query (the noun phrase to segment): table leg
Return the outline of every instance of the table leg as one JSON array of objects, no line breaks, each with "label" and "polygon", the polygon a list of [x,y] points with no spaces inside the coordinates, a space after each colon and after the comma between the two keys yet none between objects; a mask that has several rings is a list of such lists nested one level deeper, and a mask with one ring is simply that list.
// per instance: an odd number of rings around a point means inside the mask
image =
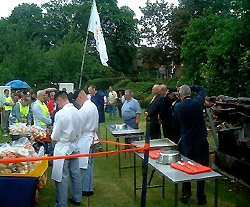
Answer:
[{"label": "table leg", "polygon": [[217,206],[218,202],[217,204],[218,200],[218,178],[216,178],[215,181],[215,201],[214,206],[217,207],[218,205]]},{"label": "table leg", "polygon": [[150,186],[152,180],[155,172],[155,169],[153,169],[148,183],[148,186]]},{"label": "table leg", "polygon": [[[106,146],[106,153],[108,150],[108,144],[107,143],[105,144]],[[106,140],[107,142],[107,128],[106,130]],[[106,154],[106,158],[108,158],[108,154]]]},{"label": "table leg", "polygon": [[165,176],[162,176],[162,198],[165,198]]},{"label": "table leg", "polygon": [[[119,173],[119,178],[121,178],[121,162],[120,153],[118,153],[118,159]],[[116,146],[118,147],[118,152],[120,149],[120,145]],[[117,142],[119,143],[119,138]]]},{"label": "table leg", "polygon": [[135,153],[133,153],[134,155],[134,197],[136,201],[136,185],[137,187],[136,182],[136,157]]},{"label": "table leg", "polygon": [[175,186],[175,207],[178,207],[178,183],[176,183]]}]

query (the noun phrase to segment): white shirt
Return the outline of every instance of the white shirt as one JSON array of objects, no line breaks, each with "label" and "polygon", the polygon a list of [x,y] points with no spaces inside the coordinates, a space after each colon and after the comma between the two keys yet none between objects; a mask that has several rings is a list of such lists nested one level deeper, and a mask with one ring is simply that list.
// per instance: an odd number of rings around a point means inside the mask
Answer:
[{"label": "white shirt", "polygon": [[114,103],[117,98],[117,94],[116,91],[112,90],[114,91],[110,91],[109,94],[109,95],[108,99],[109,103]]},{"label": "white shirt", "polygon": [[[99,117],[97,108],[95,104],[89,100],[87,100],[79,110],[79,112],[81,120],[81,136],[78,143],[79,143],[80,153],[83,154],[87,154],[89,153],[89,149],[92,143],[94,137],[94,140],[98,139],[95,132],[98,130]],[[87,169],[88,165],[88,161],[89,157],[80,157],[79,160],[79,167],[82,169]]]},{"label": "white shirt", "polygon": [[98,111],[96,105],[92,102],[90,100],[86,100],[83,105],[79,110],[79,112],[81,120],[81,130],[82,134],[85,133],[93,132],[97,130],[98,129],[99,117]]},{"label": "white shirt", "polygon": [[[57,112],[55,116],[55,120],[53,130],[51,137],[52,140],[57,141],[54,151],[54,156],[58,156],[67,155],[71,154],[73,152],[77,152],[79,151],[78,142],[80,135],[80,125],[81,121],[78,110],[70,103],[71,104],[66,104],[61,110]],[[52,179],[61,182],[63,165],[64,163],[64,159],[60,159],[58,160],[54,160],[53,163]]]},{"label": "white shirt", "polygon": [[[80,136],[80,122],[81,122],[78,111],[71,103],[70,104],[66,104],[62,109],[57,112],[55,116],[55,120],[52,134],[51,136],[52,140],[57,141],[57,144],[62,142],[62,144],[74,147]],[[74,149],[69,149],[69,151],[67,151],[67,154],[71,154],[74,150],[76,152],[80,150]]]}]

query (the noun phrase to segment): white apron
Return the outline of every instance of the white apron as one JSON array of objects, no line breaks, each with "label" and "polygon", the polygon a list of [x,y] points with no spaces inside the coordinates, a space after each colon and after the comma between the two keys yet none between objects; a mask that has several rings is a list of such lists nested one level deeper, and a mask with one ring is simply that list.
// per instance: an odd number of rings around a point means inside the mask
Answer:
[{"label": "white apron", "polygon": [[[84,132],[81,136],[78,142],[79,144],[80,154],[89,154],[90,147],[93,141],[93,137],[94,135],[94,139],[98,139],[96,133],[92,132]],[[79,157],[79,168],[83,169],[87,169],[88,165],[88,161],[89,157]]]},{"label": "white apron", "polygon": [[[54,156],[64,156],[68,154],[68,155],[72,153],[74,151],[78,151],[77,149],[77,145],[72,143],[65,143],[57,142],[54,149]],[[58,182],[61,182],[62,178],[62,174],[64,162],[65,159],[56,159],[58,160],[53,160],[53,166],[51,178],[52,179]]]}]

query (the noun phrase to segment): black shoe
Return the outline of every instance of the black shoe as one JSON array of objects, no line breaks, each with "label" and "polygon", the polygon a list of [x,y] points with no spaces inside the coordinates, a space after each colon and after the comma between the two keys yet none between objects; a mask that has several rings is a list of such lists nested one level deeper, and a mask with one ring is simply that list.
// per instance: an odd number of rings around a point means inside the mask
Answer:
[{"label": "black shoe", "polygon": [[75,205],[81,205],[81,202],[78,202],[74,201],[70,196],[69,201],[69,202]]},{"label": "black shoe", "polygon": [[89,196],[94,195],[94,192],[92,191],[82,191],[82,196]]},{"label": "black shoe", "polygon": [[99,148],[99,152],[103,152],[103,148]]},{"label": "black shoe", "polygon": [[203,205],[207,204],[207,200],[205,199],[203,200],[198,200],[198,205]]}]

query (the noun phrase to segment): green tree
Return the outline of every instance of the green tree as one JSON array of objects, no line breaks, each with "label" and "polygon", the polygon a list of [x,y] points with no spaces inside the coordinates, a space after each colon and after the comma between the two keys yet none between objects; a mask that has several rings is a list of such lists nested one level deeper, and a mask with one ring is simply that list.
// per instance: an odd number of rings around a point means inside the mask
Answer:
[{"label": "green tree", "polygon": [[[27,81],[32,87],[39,79],[36,72],[44,68],[43,65],[44,60],[43,59],[43,49],[41,49],[41,38],[43,37],[42,16],[41,9],[34,4],[22,4],[15,8],[9,18],[1,19],[1,26],[0,38],[1,42],[0,61],[0,71],[5,75],[0,78],[2,85],[13,79],[21,79]],[[46,76],[46,68],[42,74],[42,78]]]},{"label": "green tree", "polygon": [[164,49],[170,44],[168,32],[169,30],[168,22],[169,24],[169,18],[171,14],[173,7],[173,5],[169,6],[167,2],[164,0],[157,1],[154,3],[150,3],[150,1],[147,1],[146,5],[144,8],[140,8],[143,14],[143,15],[140,20],[142,36],[142,38],[145,38],[147,42],[151,45],[156,45],[156,47],[160,47]]},{"label": "green tree", "polygon": [[100,13],[100,15],[104,36],[106,40],[107,47],[109,58],[109,65],[116,70],[123,73],[127,74],[129,69],[133,67],[133,61],[136,57],[136,47],[135,45],[139,43],[139,34],[137,26],[138,21],[134,18],[135,14],[132,10],[127,7],[122,7],[119,9],[117,5],[117,1],[111,1],[106,1],[102,3],[99,1],[96,3],[100,2],[98,10]]},{"label": "green tree", "polygon": [[164,0],[156,1],[154,4],[149,1],[146,2],[146,7],[140,8],[143,14],[139,22],[141,27],[141,37],[144,38],[149,45],[156,48],[149,47],[149,48],[142,47],[140,50],[140,57],[143,57],[144,63],[148,63],[150,65],[154,65],[155,63],[167,65],[172,61],[169,59],[173,59],[174,53],[175,48],[173,43],[170,38],[169,33],[169,25],[172,12],[174,8],[173,4],[170,5]]},{"label": "green tree", "polygon": [[[122,71],[126,73],[128,69],[132,67],[133,60],[136,55],[136,49],[135,45],[139,40],[137,25],[137,20],[133,18],[135,13],[127,7],[118,8],[116,0],[106,0],[104,1],[97,1],[98,11],[100,14],[101,23],[107,47],[109,58],[109,65],[118,71]],[[47,32],[46,36],[49,44],[54,45],[68,33],[69,29],[74,28],[79,40],[85,39],[91,8],[92,1],[80,1],[76,0],[69,3],[65,0],[53,0],[48,3],[43,5],[43,7],[47,12],[45,15],[45,29]],[[90,37],[88,41],[88,45],[95,47],[93,36],[90,33]],[[97,51],[94,52],[96,58],[98,55]]]},{"label": "green tree", "polygon": [[[218,15],[213,14],[211,8],[203,13],[203,16],[190,21],[190,26],[187,30],[182,46],[182,56],[184,60],[185,70],[185,79],[191,83],[200,84],[204,85],[207,89],[209,93],[214,95],[223,94],[236,96],[246,94],[246,85],[248,85],[249,81],[248,79],[242,79],[242,75],[246,74],[246,64],[242,63],[243,58],[248,59],[246,51],[248,51],[250,47],[246,47],[242,44],[245,40],[241,39],[244,35],[244,25],[241,19],[236,15],[225,12],[216,14]],[[242,65],[242,71],[238,70],[240,65]]]},{"label": "green tree", "polygon": [[[64,36],[63,40],[59,41],[56,46],[54,46],[51,50],[46,53],[47,64],[46,66],[49,70],[51,74],[50,80],[55,83],[62,82],[73,82],[77,87],[79,83],[81,64],[82,62],[83,46],[85,44],[74,39],[75,33],[70,30],[68,34]],[[85,55],[85,62],[83,70],[83,83],[90,79],[105,77],[109,77],[114,72],[112,68],[103,66],[98,59],[91,55]],[[92,52],[91,48],[87,47],[87,53],[91,54]]]},{"label": "green tree", "polygon": [[[4,84],[9,81],[13,79],[21,79],[27,81],[29,84],[34,85],[37,79],[36,72],[43,69],[43,51],[41,48],[39,39],[30,40],[27,38],[27,34],[29,31],[29,26],[26,24],[11,24],[7,26],[6,33],[6,49],[3,60],[0,66],[0,71],[5,75],[1,77],[1,80]],[[43,76],[47,75],[46,74],[46,69],[44,69]]]}]

